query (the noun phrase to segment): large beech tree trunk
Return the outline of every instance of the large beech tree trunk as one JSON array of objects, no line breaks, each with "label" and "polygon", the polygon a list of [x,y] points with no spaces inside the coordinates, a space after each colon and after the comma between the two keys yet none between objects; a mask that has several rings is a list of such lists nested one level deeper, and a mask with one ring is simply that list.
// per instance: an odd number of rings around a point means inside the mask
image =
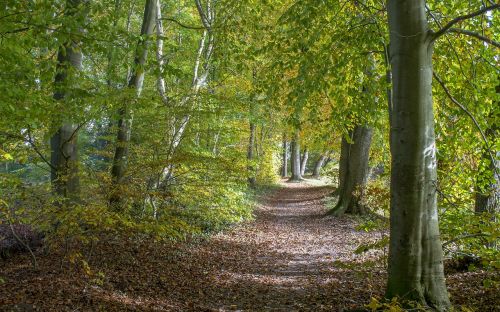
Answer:
[{"label": "large beech tree trunk", "polygon": [[388,9],[390,36],[390,56],[392,68],[393,88],[393,103],[391,121],[391,200],[388,281],[386,293],[387,298],[399,297],[405,300],[411,300],[440,311],[446,311],[450,306],[443,270],[443,255],[438,224],[436,189],[437,176],[436,169],[436,153],[432,96],[432,39],[429,31],[424,0],[388,0]]},{"label": "large beech tree trunk", "polygon": [[299,133],[297,130],[294,135],[294,137],[291,143],[291,167],[292,175],[289,181],[293,182],[297,182],[302,180],[301,172],[300,171],[301,167],[300,148],[300,138]]},{"label": "large beech tree trunk", "polygon": [[[122,184],[127,166],[128,156],[128,147],[131,135],[131,129],[133,116],[131,108],[131,101],[126,101],[119,110],[118,130],[117,134],[116,145],[113,163],[111,171],[111,175],[114,186],[110,199],[110,205],[117,209],[121,206],[122,196],[119,188]],[[142,90],[144,78],[144,67],[146,62],[148,51],[148,45],[154,28],[156,15],[156,0],[146,0],[142,25],[141,30],[141,38],[138,44],[134,60],[134,66],[133,73],[129,80],[128,87],[135,90],[138,98]]]},{"label": "large beech tree trunk", "polygon": [[339,199],[336,207],[332,209],[331,214],[338,215],[345,213],[360,214],[364,213],[364,209],[360,203],[367,180],[369,154],[373,132],[372,128],[358,125],[349,133],[352,143],[348,143],[347,139],[343,138],[341,148],[341,157],[339,166]]},{"label": "large beech tree trunk", "polygon": [[321,174],[321,169],[324,165],[327,158],[326,154],[322,154],[316,162],[313,171],[313,178],[319,178]]},{"label": "large beech tree trunk", "polygon": [[[63,120],[56,132],[50,139],[51,153],[51,181],[54,193],[66,199],[74,201],[79,198],[78,152],[77,137],[78,139],[78,126],[71,121],[71,116],[67,116]],[[63,102],[67,96],[67,88],[72,72],[81,70],[83,56],[79,46],[80,42],[75,39],[71,39],[60,47],[58,52],[56,73],[54,82],[55,90],[53,97],[55,100]],[[77,14],[82,4],[82,0],[67,0],[66,14],[71,16]]]},{"label": "large beech tree trunk", "polygon": [[288,174],[288,144],[286,139],[286,135],[284,135],[283,138],[283,142],[282,161],[281,175],[284,179]]},{"label": "large beech tree trunk", "polygon": [[307,147],[304,150],[301,160],[301,168],[300,170],[301,176],[304,176],[306,170],[309,154]]}]

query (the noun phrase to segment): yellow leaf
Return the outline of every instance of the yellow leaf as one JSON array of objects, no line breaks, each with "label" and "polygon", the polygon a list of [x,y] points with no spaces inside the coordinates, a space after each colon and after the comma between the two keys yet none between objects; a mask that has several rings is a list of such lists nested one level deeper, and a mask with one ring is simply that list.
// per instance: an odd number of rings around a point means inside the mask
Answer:
[{"label": "yellow leaf", "polygon": [[5,153],[1,156],[5,159],[8,160],[12,160],[14,159],[12,155],[8,153]]},{"label": "yellow leaf", "polygon": [[367,308],[371,309],[371,311],[376,311],[378,307],[380,307],[379,301],[374,297],[372,297],[370,302],[367,306]]}]

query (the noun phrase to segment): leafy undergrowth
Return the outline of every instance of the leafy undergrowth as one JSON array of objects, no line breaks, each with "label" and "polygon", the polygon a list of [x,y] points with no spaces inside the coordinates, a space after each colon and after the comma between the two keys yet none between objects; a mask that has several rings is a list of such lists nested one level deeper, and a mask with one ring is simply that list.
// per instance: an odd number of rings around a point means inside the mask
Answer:
[{"label": "leafy undergrowth", "polygon": [[[359,245],[378,241],[378,234],[357,230],[358,219],[350,217],[325,217],[326,209],[321,199],[333,190],[326,186],[311,186],[301,183],[290,184],[266,196],[257,210],[255,221],[246,223],[206,239],[193,239],[187,242],[159,243],[148,240],[139,241],[115,237],[104,237],[94,248],[89,264],[77,260],[72,266],[68,261],[61,262],[59,254],[38,255],[39,271],[32,271],[28,255],[18,255],[3,263],[0,275],[0,309],[9,311],[16,307],[21,310],[56,311],[223,311],[239,310],[260,311],[339,311],[362,308],[373,298],[383,296],[386,275],[383,250],[354,254]],[[499,304],[498,289],[483,287],[483,280],[497,278],[490,272],[451,273],[447,280],[453,303],[458,306],[468,307],[472,311],[494,311]]]}]

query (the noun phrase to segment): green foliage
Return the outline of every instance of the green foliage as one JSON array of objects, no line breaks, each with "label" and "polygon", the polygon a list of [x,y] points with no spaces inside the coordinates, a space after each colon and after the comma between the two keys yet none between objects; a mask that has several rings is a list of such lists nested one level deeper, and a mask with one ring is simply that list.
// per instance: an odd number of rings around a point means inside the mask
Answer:
[{"label": "green foliage", "polygon": [[[148,38],[140,37],[143,9],[136,1],[83,1],[70,15],[65,1],[25,1],[5,0],[0,8],[0,222],[28,224],[45,233],[50,246],[66,250],[67,259],[82,266],[99,286],[104,277],[91,271],[82,250],[111,234],[161,240],[179,239],[222,230],[233,224],[251,219],[254,193],[247,185],[248,177],[256,177],[257,190],[278,180],[283,136],[300,129],[300,142],[316,155],[328,152],[333,159],[322,171],[335,182],[338,175],[339,142],[358,123],[376,128],[370,158],[370,165],[383,165],[386,171],[380,179],[370,182],[363,192],[362,204],[384,216],[389,216],[390,194],[388,179],[390,163],[387,71],[391,69],[386,53],[388,38],[385,7],[378,1],[316,1],[219,0],[214,7],[216,19],[210,30],[206,30],[192,1],[161,1],[165,33],[151,37],[146,64],[137,69],[133,59],[140,43]],[[475,194],[495,182],[490,161],[485,155],[489,148],[494,156],[500,149],[500,136],[496,135],[499,122],[498,51],[473,37],[450,32],[435,43],[434,71],[441,77],[452,95],[465,107],[468,113],[451,102],[448,95],[439,84],[433,84],[438,164],[439,215],[442,238],[449,256],[470,255],[481,259],[481,266],[500,269],[498,246],[499,232],[498,213],[474,214]],[[50,182],[51,138],[64,121],[78,125],[79,172],[81,191],[79,201],[71,202],[52,193]],[[118,114],[124,103],[128,104],[133,122],[124,184],[117,186],[109,173],[114,154]],[[437,30],[459,12],[473,11],[484,4],[480,1],[428,1],[432,29]],[[56,86],[54,81],[58,66],[57,55],[68,42],[75,43],[84,56],[82,70],[69,69],[64,85]],[[498,42],[497,10],[487,15],[462,21],[456,26],[468,31],[476,31]],[[135,89],[126,87],[134,70],[146,73],[140,97]],[[385,232],[387,221],[367,220],[357,230]],[[381,240],[358,247],[357,253],[387,247],[387,236],[382,236]],[[198,49],[205,29],[216,41],[213,51]],[[250,123],[256,126],[254,159],[247,159]],[[382,303],[374,299],[369,309],[401,309],[398,301]],[[116,191],[125,201],[118,211],[109,208],[109,196]],[[67,96],[61,101],[53,100],[56,88],[62,88]],[[156,59],[158,39],[163,39],[163,60]],[[488,147],[468,114],[488,136]],[[160,75],[167,90],[161,95],[157,86]],[[199,86],[193,86],[193,82],[203,74],[208,78]],[[186,127],[180,138],[175,138],[186,122]],[[335,205],[335,198],[330,198],[327,205]]]}]

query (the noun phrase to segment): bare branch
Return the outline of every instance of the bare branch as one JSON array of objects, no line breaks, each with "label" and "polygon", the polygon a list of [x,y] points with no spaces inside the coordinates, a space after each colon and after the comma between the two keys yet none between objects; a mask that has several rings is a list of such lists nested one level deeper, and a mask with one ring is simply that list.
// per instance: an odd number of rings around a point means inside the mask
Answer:
[{"label": "bare branch", "polygon": [[42,160],[44,162],[48,165],[51,169],[56,170],[56,169],[44,156],[40,151],[34,142],[32,138],[30,129],[28,128],[27,130],[28,142],[33,149],[39,156]]},{"label": "bare branch", "polygon": [[496,163],[496,161],[490,148],[490,145],[484,132],[481,128],[477,120],[476,119],[469,110],[456,99],[455,99],[439,76],[434,72],[433,75],[436,80],[441,86],[450,100],[468,115],[472,120],[479,131],[485,144],[485,147],[488,152],[489,155],[491,160],[496,174],[499,175],[498,170]]},{"label": "bare branch", "polygon": [[458,28],[450,28],[448,32],[450,32],[467,35],[475,38],[482,41],[492,45],[498,48],[500,48],[500,43],[493,40],[478,33],[471,31]]},{"label": "bare branch", "polygon": [[490,236],[482,233],[477,233],[475,234],[467,234],[460,236],[454,238],[443,243],[442,246],[444,248],[448,245],[449,245],[460,240],[472,238],[482,237],[486,237]]},{"label": "bare branch", "polygon": [[204,26],[197,26],[187,25],[173,18],[162,18],[162,20],[169,21],[173,22],[182,27],[187,29],[198,30],[204,30],[207,28]]},{"label": "bare branch", "polygon": [[462,21],[481,15],[489,11],[495,10],[499,8],[500,8],[500,4],[493,4],[495,5],[488,6],[483,8],[479,10],[465,15],[459,16],[452,20],[443,27],[436,32],[432,34],[432,41],[436,40],[447,32],[456,24]]},{"label": "bare branch", "polygon": [[33,267],[33,269],[37,270],[38,268],[37,260],[32,250],[27,243],[24,242],[17,234],[14,229],[14,227],[12,223],[10,222],[8,222],[11,232],[17,242],[21,244],[30,254]]}]

